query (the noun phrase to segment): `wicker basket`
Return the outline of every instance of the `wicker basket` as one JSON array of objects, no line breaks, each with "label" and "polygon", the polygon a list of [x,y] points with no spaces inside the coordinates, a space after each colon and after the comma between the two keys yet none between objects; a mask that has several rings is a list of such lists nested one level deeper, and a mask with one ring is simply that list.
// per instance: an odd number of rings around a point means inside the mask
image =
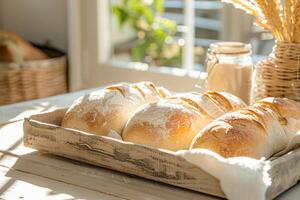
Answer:
[{"label": "wicker basket", "polygon": [[289,43],[277,42],[273,49],[273,53],[269,57],[269,58],[260,62],[256,65],[255,74],[255,86],[256,100],[267,97],[286,97],[300,102],[300,44],[294,43]]},{"label": "wicker basket", "polygon": [[52,58],[44,60],[26,61],[18,64],[16,63],[10,63],[0,62],[0,105],[13,103],[28,100],[46,97],[63,93],[67,92],[66,77],[66,58],[64,54],[56,50],[49,48],[41,48]]}]

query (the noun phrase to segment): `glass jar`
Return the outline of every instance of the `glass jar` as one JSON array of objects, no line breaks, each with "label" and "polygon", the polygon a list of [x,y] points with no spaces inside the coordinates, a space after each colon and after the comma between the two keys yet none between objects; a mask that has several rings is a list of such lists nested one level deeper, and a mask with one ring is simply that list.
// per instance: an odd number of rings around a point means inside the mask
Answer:
[{"label": "glass jar", "polygon": [[251,48],[250,44],[246,44],[237,42],[219,42],[211,44],[207,54],[206,67],[207,72],[206,89],[212,91],[227,92],[237,96],[244,100],[247,104],[251,104],[252,94],[252,84],[253,64],[251,56]]}]

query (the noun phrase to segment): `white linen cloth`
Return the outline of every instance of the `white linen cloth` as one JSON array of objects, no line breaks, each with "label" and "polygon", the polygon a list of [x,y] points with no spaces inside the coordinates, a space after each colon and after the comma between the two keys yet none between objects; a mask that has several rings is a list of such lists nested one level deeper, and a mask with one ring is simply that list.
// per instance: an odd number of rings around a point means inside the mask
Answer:
[{"label": "white linen cloth", "polygon": [[[263,158],[259,160],[247,157],[241,157],[225,158],[209,150],[203,149],[193,149],[191,150],[185,150],[177,151],[175,154],[182,157],[189,162],[199,167],[203,170],[216,178],[220,181],[221,188],[229,200],[254,200],[252,199],[261,200],[266,200],[266,192],[272,181],[269,175],[268,171],[270,168],[270,161]],[[300,147],[300,131],[298,131],[290,140],[286,148],[274,155],[271,159],[281,156],[299,147]]]},{"label": "white linen cloth", "polygon": [[258,160],[247,157],[243,157],[225,158],[209,150],[203,149],[194,149],[192,150],[183,150],[176,152],[177,155],[182,157],[189,162],[194,164],[199,167],[203,170],[216,178],[220,181],[221,188],[229,200],[238,200],[242,199],[245,200],[265,200],[265,197],[267,189],[271,184],[271,180],[269,176],[268,171],[270,168],[270,161],[264,160],[265,159]]}]

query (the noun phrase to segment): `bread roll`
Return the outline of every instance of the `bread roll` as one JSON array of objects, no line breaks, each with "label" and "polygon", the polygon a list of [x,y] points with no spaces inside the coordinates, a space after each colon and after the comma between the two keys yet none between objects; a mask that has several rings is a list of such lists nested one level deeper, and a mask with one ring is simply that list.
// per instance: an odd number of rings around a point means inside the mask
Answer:
[{"label": "bread roll", "polygon": [[225,93],[208,92],[204,94],[194,93],[190,93],[182,94],[156,102],[157,103],[148,104],[138,109],[136,113],[130,118],[122,134],[123,141],[128,141],[139,144],[176,151],[182,149],[188,149],[194,136],[198,133],[201,128],[216,118],[226,113],[246,106],[244,102],[235,96]]},{"label": "bread roll", "polygon": [[9,62],[18,62],[32,60],[38,60],[47,59],[48,57],[45,53],[31,45],[31,44],[13,32],[3,31],[0,30],[0,61]]},{"label": "bread roll", "polygon": [[145,104],[155,102],[170,95],[166,89],[157,87],[152,82],[140,82],[142,83],[132,84],[124,83],[111,86],[99,91],[93,92],[76,100],[67,111],[63,119],[62,124],[63,127],[71,128],[88,132],[101,135],[107,135],[111,132],[117,132],[119,135],[131,114],[136,111],[136,109]]},{"label": "bread roll", "polygon": [[266,98],[253,105],[235,112],[224,115],[211,123],[199,132],[195,138],[194,138],[190,148],[192,149],[199,148],[209,149],[219,154],[224,157],[228,157],[245,156],[259,159],[262,157],[268,158],[274,154],[284,149],[289,141],[300,129],[300,103],[288,99],[280,98]]}]

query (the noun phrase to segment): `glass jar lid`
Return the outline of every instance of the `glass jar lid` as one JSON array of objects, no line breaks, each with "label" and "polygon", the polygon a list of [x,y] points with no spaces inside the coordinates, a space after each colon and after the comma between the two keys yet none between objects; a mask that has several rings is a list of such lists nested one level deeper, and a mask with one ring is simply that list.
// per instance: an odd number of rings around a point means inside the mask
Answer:
[{"label": "glass jar lid", "polygon": [[252,45],[239,42],[215,42],[217,43],[212,43],[210,46],[210,51],[215,54],[246,54],[251,53],[251,46]]}]

